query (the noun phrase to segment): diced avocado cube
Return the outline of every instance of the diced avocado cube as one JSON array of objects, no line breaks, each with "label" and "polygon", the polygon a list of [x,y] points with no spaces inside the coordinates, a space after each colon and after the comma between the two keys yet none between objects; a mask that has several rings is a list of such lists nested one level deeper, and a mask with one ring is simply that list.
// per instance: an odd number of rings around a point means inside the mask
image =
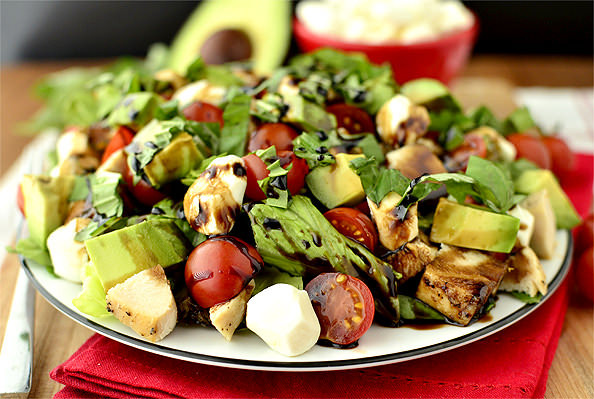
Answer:
[{"label": "diced avocado cube", "polygon": [[112,287],[140,271],[160,265],[164,268],[185,261],[190,251],[191,247],[184,235],[175,224],[175,220],[160,220],[156,219],[147,221],[89,239],[85,243],[90,259],[94,266],[98,277],[106,292]]},{"label": "diced avocado cube", "polygon": [[557,227],[561,229],[571,229],[579,224],[581,220],[571,202],[560,186],[552,172],[548,170],[538,169],[524,171],[514,182],[516,191],[523,194],[531,194],[544,189],[547,191],[555,215]]},{"label": "diced avocado cube", "polygon": [[54,177],[44,176],[24,175],[21,184],[24,200],[24,208],[30,235],[33,240],[43,248],[46,248],[46,240],[50,233],[63,224],[68,211],[68,199],[74,183],[74,176],[62,176]]},{"label": "diced avocado cube", "polygon": [[326,131],[331,130],[336,128],[336,120],[334,115],[327,112],[317,104],[310,102],[298,95],[294,95],[292,96],[287,96],[283,99],[289,106],[287,113],[283,119],[285,122],[289,122],[300,125],[304,129],[310,131],[321,130]]},{"label": "diced avocado cube", "polygon": [[452,96],[448,88],[442,83],[436,80],[428,78],[423,78],[406,82],[401,88],[401,93],[408,98],[415,104],[426,106],[429,110],[438,111],[443,109],[458,110],[462,110],[462,108],[458,101]]},{"label": "diced avocado cube", "polygon": [[457,203],[441,198],[435,212],[430,237],[431,241],[467,248],[498,252],[509,253],[514,246],[521,221],[512,216],[496,213]]},{"label": "diced avocado cube", "polygon": [[335,156],[336,160],[335,164],[324,166],[319,166],[314,169],[307,175],[306,180],[307,185],[315,197],[325,206],[330,209],[343,205],[347,206],[354,205],[360,202],[366,197],[359,177],[350,167],[350,161],[356,158],[362,157],[365,155],[340,153]]},{"label": "diced avocado cube", "polygon": [[144,171],[153,186],[158,187],[168,182],[180,179],[199,164],[204,158],[203,154],[199,151],[194,142],[191,135],[182,131],[163,149],[157,153],[155,155],[149,164],[145,166]]}]

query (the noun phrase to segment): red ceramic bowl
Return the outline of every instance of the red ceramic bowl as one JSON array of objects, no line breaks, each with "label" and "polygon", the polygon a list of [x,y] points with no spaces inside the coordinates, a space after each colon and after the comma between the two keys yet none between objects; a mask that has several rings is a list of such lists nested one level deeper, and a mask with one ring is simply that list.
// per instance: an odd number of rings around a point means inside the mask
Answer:
[{"label": "red ceramic bowl", "polygon": [[396,81],[401,84],[413,79],[424,77],[437,79],[447,84],[454,77],[458,74],[465,65],[469,57],[477,36],[478,28],[478,20],[474,15],[474,23],[470,28],[446,34],[434,40],[410,44],[381,44],[375,45],[346,42],[340,40],[319,35],[310,31],[298,19],[294,17],[293,26],[294,34],[297,42],[302,51],[309,52],[322,47],[330,47],[349,52],[364,52],[373,63],[380,63],[389,62],[392,67]]}]

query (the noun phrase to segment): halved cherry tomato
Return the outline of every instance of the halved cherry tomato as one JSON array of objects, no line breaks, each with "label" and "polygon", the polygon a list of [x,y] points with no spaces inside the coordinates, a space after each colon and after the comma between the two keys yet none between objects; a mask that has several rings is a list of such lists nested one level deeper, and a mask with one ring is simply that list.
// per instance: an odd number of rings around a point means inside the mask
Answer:
[{"label": "halved cherry tomato", "polygon": [[192,297],[202,308],[209,308],[216,304],[226,301],[237,295],[263,266],[263,260],[255,248],[234,236],[219,236],[207,240],[196,247],[189,256],[185,266],[185,281]]},{"label": "halved cherry tomato", "polygon": [[204,122],[219,123],[220,127],[222,128],[224,124],[223,119],[223,111],[216,106],[208,103],[199,101],[194,101],[184,108],[182,112],[187,119],[199,122]]},{"label": "halved cherry tomato", "polygon": [[373,297],[368,287],[360,279],[340,273],[322,273],[309,282],[305,288],[309,296],[321,326],[320,338],[325,339],[340,345],[347,345],[359,340],[372,324],[375,311]]},{"label": "halved cherry tomato", "polygon": [[373,120],[371,118],[365,111],[355,106],[344,104],[334,104],[326,108],[326,111],[335,115],[337,123],[337,127],[346,129],[350,134],[369,133],[374,133],[375,131]]},{"label": "halved cherry tomato", "polygon": [[[254,154],[248,154],[242,158],[246,165],[247,186],[245,195],[252,200],[262,200],[266,198],[264,193],[258,184],[258,180],[261,180],[268,176],[270,172],[267,168],[265,163],[259,157]],[[296,157],[294,153],[290,151],[278,151],[278,157],[283,168],[288,168],[290,164],[292,166],[287,175],[287,187],[290,193],[294,195],[298,193],[303,187],[305,183],[305,177],[309,170],[307,163],[304,159]]]},{"label": "halved cherry tomato", "polygon": [[153,187],[147,182],[141,179],[138,183],[134,184],[134,174],[127,165],[123,177],[124,181],[128,187],[129,190],[136,199],[141,203],[148,206],[151,206],[162,200],[166,198],[165,194],[161,193]]},{"label": "halved cherry tomato", "polygon": [[594,265],[593,267],[594,259],[594,248],[590,247],[582,253],[578,260],[576,267],[576,281],[579,288],[583,295],[593,302],[594,302]]},{"label": "halved cherry tomato", "polygon": [[474,133],[469,133],[464,136],[464,143],[445,156],[445,167],[450,171],[456,171],[465,170],[469,159],[472,155],[484,158],[487,154],[487,147],[484,139],[480,134]]},{"label": "halved cherry tomato", "polygon": [[329,222],[335,227],[337,231],[346,236],[365,245],[370,251],[374,251],[378,241],[378,235],[371,219],[362,212],[353,208],[339,207],[330,210],[323,214]]},{"label": "halved cherry tomato", "polygon": [[517,151],[517,155],[516,158],[525,158],[534,163],[542,169],[551,169],[552,164],[551,155],[547,147],[543,142],[540,137],[534,136],[527,134],[515,133],[505,137],[514,145]]},{"label": "halved cherry tomato", "polygon": [[569,179],[575,163],[575,156],[565,141],[557,136],[546,136],[542,137],[542,141],[549,150],[551,157],[553,173],[561,180]]},{"label": "halved cherry tomato", "polygon": [[576,258],[588,248],[594,246],[594,214],[590,214],[575,230],[575,256]]},{"label": "halved cherry tomato", "polygon": [[109,142],[102,156],[101,163],[103,163],[115,152],[131,143],[134,137],[134,132],[130,129],[124,126],[119,126],[116,130]]},{"label": "halved cherry tomato", "polygon": [[24,197],[22,189],[22,184],[19,184],[17,191],[17,197],[16,195],[17,205],[22,215],[25,217],[24,202]]},{"label": "halved cherry tomato", "polygon": [[293,150],[293,140],[298,137],[298,133],[294,129],[287,125],[282,123],[268,123],[260,126],[252,136],[249,141],[248,146],[248,151],[252,152],[261,149],[265,149],[274,145],[277,151],[289,150]]}]

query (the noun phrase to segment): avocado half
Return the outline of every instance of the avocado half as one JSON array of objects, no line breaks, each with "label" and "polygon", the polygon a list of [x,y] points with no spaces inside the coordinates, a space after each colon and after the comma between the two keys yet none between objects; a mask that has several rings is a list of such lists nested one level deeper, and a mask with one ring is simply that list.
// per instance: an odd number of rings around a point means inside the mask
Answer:
[{"label": "avocado half", "polygon": [[[291,6],[289,1],[281,0],[212,0],[204,2],[192,13],[176,36],[171,47],[169,66],[179,73],[185,73],[191,62],[206,49],[213,52],[213,46],[224,52],[233,47],[243,47],[234,53],[244,55],[253,62],[253,68],[256,73],[263,74],[270,73],[282,63],[288,50],[290,39],[290,24]],[[211,57],[207,56],[205,60],[208,64],[208,58],[222,59],[216,55]],[[245,38],[249,39],[247,50]]]}]

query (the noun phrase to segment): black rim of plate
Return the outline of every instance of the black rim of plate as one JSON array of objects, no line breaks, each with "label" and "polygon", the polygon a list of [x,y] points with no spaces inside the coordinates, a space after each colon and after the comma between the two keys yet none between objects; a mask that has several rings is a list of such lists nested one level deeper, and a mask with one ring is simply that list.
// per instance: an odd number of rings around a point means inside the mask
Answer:
[{"label": "black rim of plate", "polygon": [[105,327],[89,319],[67,307],[42,286],[32,273],[26,259],[19,255],[20,261],[28,277],[40,294],[53,306],[68,317],[102,335],[133,347],[157,354],[178,359],[218,366],[249,369],[260,369],[282,371],[319,371],[369,367],[409,360],[439,353],[479,340],[499,331],[524,317],[533,311],[552,296],[565,278],[570,268],[573,249],[573,240],[571,232],[566,230],[567,238],[567,249],[561,265],[557,273],[548,286],[548,292],[538,303],[525,305],[516,311],[493,323],[478,330],[454,339],[419,348],[401,352],[370,357],[344,360],[301,362],[259,361],[212,356],[166,347],[120,333]]}]

